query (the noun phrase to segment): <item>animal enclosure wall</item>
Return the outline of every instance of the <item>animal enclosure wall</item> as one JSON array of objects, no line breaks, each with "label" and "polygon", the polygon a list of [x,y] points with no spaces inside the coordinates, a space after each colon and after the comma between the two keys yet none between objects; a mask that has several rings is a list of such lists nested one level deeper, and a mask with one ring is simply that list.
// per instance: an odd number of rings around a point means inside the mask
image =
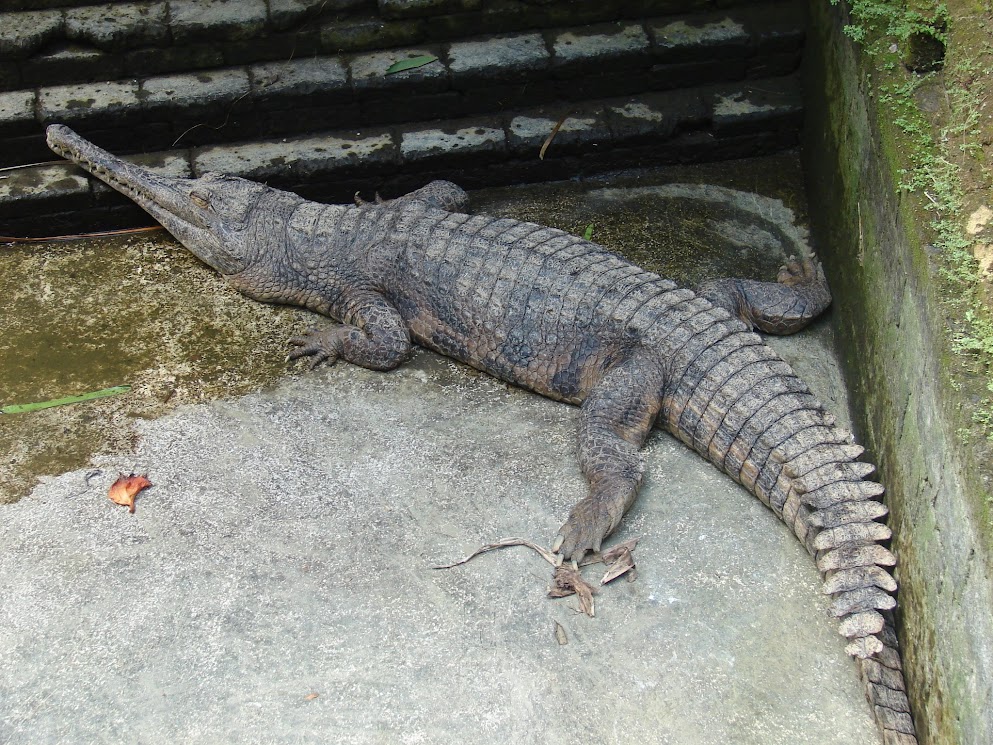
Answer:
[{"label": "animal enclosure wall", "polygon": [[964,380],[949,347],[938,258],[929,243],[928,220],[917,201],[924,198],[899,189],[906,157],[900,151],[893,123],[873,94],[873,64],[843,33],[844,9],[816,0],[812,3],[807,52],[805,158],[811,203],[823,206],[811,216],[837,301],[835,309],[860,436],[879,463],[881,481],[886,485],[895,552],[899,559],[900,634],[915,716],[924,743],[984,743],[993,740],[993,620],[989,542],[988,464],[983,464],[984,443],[964,444],[959,433],[973,410],[976,381]]}]

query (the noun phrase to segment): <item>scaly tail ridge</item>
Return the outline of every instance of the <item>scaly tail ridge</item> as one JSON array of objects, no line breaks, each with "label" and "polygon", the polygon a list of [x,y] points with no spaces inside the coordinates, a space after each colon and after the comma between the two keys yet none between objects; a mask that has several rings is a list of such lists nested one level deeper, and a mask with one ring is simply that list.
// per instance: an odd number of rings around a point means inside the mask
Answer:
[{"label": "scaly tail ridge", "polygon": [[831,596],[830,613],[839,619],[839,630],[848,640],[846,651],[858,661],[869,701],[886,745],[910,745],[916,741],[892,620],[897,583],[888,570],[897,560],[885,545],[892,533],[882,521],[888,510],[879,500],[884,487],[869,479],[876,467],[859,460],[864,451],[810,392],[793,370],[755,335],[742,331],[740,326],[716,323],[720,328],[686,333],[689,338],[675,353],[671,379],[675,382],[665,400],[663,420],[672,433],[756,495],[791,528],[813,557],[824,581],[824,591]]},{"label": "scaly tail ridge", "polygon": [[886,516],[887,508],[878,500],[884,489],[879,483],[865,480],[875,472],[875,466],[857,460],[864,449],[849,442],[851,434],[837,428],[831,440],[844,439],[846,444],[827,443],[805,449],[802,453],[783,463],[772,500],[775,504],[782,498],[782,517],[813,555],[824,580],[824,591],[832,597],[829,613],[840,619],[839,630],[849,641],[845,651],[857,659],[866,694],[886,745],[911,745],[917,743],[892,616],[897,583],[886,568],[896,565],[896,557],[882,544],[892,536],[890,528],[878,520]]},{"label": "scaly tail ridge", "polygon": [[883,648],[868,658],[859,658],[859,672],[876,720],[882,732],[884,745],[918,745],[906,690],[897,638],[891,621],[888,617],[878,638]]}]

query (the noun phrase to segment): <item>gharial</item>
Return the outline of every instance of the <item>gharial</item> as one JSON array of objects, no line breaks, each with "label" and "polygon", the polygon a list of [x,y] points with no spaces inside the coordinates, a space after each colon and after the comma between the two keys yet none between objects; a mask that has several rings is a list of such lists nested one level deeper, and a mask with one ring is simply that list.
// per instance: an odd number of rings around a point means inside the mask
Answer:
[{"label": "gharial", "polygon": [[793,530],[816,560],[851,655],[855,656],[885,744],[916,743],[892,615],[896,583],[887,569],[896,559],[882,544],[890,537],[880,484],[866,479],[875,467],[858,459],[863,452],[796,375],[751,329],[788,334],[805,326],[830,303],[822,268],[810,257],[786,265],[775,283],[730,279],[709,282],[695,293],[636,266],[593,243],[559,230],[506,218],[466,214],[467,194],[454,184],[437,181],[398,199],[376,204],[325,205],[243,179],[210,173],[194,179],[164,177],[111,155],[59,124],[47,128],[48,146],[138,203],[199,258],[223,274],[231,285],[255,300],[303,306],[340,322],[335,327],[293,339],[293,357],[310,357],[314,363],[340,359],[380,371],[401,365],[416,343],[545,396],[581,406],[578,440],[579,463],[590,491],[571,511],[552,548],[573,561],[599,548],[634,501],[644,471],[639,449],[656,422],[752,492]]}]

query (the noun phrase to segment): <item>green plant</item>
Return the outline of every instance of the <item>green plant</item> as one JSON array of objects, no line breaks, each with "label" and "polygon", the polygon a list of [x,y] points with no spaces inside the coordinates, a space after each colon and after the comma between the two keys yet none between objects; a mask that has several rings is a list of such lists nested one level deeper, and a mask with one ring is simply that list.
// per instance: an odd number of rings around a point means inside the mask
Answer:
[{"label": "green plant", "polygon": [[[863,43],[875,34],[895,39],[900,42],[905,42],[915,35],[924,35],[945,43],[948,18],[948,10],[944,3],[917,2],[913,3],[902,0],[853,0],[848,4],[853,23],[846,26],[844,32],[856,42]],[[832,5],[838,4],[838,0],[831,0]]]}]

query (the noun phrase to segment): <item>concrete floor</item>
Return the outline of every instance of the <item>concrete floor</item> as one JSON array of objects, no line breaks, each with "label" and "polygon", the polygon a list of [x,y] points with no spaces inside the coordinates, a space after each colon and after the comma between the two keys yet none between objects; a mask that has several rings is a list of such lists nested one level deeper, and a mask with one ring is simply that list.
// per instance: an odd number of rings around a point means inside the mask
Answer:
[{"label": "concrete floor", "polygon": [[[812,561],[792,535],[752,496],[661,432],[646,447],[649,473],[640,498],[615,538],[639,536],[637,580],[603,587],[594,619],[576,612],[576,599],[546,599],[550,567],[526,549],[505,549],[450,570],[432,569],[499,538],[524,537],[547,546],[584,487],[574,456],[575,409],[517,390],[425,351],[387,375],[344,365],[291,376],[257,394],[182,407],[159,419],[137,422],[134,452],[96,457],[90,466],[46,479],[20,502],[0,507],[0,743],[409,743],[477,742],[481,743],[866,744],[879,742],[854,669],[826,609]],[[847,408],[826,322],[801,337],[776,341],[776,346],[843,422]],[[105,498],[118,471],[147,473],[154,486],[140,495],[133,516]]]}]

